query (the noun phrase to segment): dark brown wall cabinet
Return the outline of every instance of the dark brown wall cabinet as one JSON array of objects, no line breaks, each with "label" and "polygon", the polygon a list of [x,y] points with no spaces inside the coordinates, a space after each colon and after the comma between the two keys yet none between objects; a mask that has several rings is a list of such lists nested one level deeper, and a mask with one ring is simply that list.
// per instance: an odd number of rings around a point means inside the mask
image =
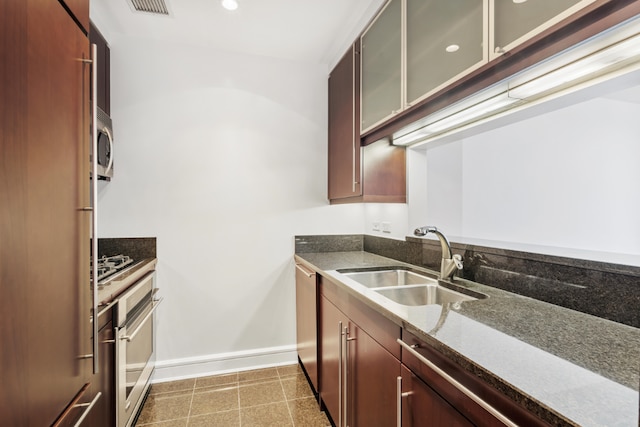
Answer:
[{"label": "dark brown wall cabinet", "polygon": [[329,78],[328,153],[328,197],[331,203],[375,202],[391,202],[402,203],[406,202],[406,181],[405,148],[391,145],[385,140],[363,147],[360,142],[359,60],[358,47],[359,42],[356,42],[335,67]]},{"label": "dark brown wall cabinet", "polygon": [[89,36],[91,44],[96,44],[97,48],[97,66],[98,70],[97,75],[97,99],[98,107],[104,111],[108,116],[111,113],[110,108],[110,50],[109,45],[106,40],[100,32],[95,26],[93,22],[91,22]]},{"label": "dark brown wall cabinet", "polygon": [[[0,379],[0,404],[1,424],[11,426],[73,425],[88,408],[82,405],[93,401],[98,393],[91,383],[92,373],[91,298],[89,276],[90,235],[90,212],[83,208],[90,206],[89,178],[90,64],[85,61],[90,58],[89,41],[84,31],[58,1],[24,0],[0,2],[0,86],[0,256],[0,314]],[[88,0],[73,3],[88,11]]]}]

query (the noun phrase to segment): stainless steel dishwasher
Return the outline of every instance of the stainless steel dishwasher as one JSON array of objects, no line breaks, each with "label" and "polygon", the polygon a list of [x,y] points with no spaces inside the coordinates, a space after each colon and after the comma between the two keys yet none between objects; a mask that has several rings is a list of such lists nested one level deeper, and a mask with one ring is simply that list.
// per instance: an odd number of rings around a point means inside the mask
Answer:
[{"label": "stainless steel dishwasher", "polygon": [[313,387],[315,394],[318,390],[317,323],[317,289],[316,272],[299,263],[296,263],[296,316],[297,348],[298,356],[303,367]]}]

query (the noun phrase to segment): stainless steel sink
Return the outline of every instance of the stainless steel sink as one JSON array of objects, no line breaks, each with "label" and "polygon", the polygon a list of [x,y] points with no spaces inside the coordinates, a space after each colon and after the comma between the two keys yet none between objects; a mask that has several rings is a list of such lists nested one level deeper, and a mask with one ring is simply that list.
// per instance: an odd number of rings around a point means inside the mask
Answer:
[{"label": "stainless steel sink", "polygon": [[436,278],[405,268],[400,267],[396,268],[390,267],[380,269],[338,270],[339,273],[368,288],[386,298],[401,305],[414,306],[437,304],[444,305],[487,298],[486,295],[462,288],[458,291],[453,289],[459,287],[448,282],[442,284]]},{"label": "stainless steel sink", "polygon": [[451,303],[457,303],[465,301],[473,301],[478,299],[478,298],[460,293],[438,285],[425,285],[423,286],[412,286],[408,287],[380,289],[376,290],[377,293],[399,304],[411,306],[415,306],[435,304],[444,305]]},{"label": "stainless steel sink", "polygon": [[433,278],[404,269],[395,269],[393,270],[379,270],[369,271],[347,272],[341,273],[346,276],[369,288],[376,288],[396,286],[401,286],[421,284],[437,284],[437,280]]}]

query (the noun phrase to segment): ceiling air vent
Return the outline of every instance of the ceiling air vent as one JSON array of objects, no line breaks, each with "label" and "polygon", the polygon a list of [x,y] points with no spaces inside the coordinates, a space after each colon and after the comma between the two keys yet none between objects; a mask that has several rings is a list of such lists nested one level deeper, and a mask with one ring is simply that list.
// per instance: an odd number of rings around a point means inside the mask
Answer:
[{"label": "ceiling air vent", "polygon": [[169,15],[169,13],[165,0],[129,0],[132,6],[136,11],[152,13],[164,15]]}]

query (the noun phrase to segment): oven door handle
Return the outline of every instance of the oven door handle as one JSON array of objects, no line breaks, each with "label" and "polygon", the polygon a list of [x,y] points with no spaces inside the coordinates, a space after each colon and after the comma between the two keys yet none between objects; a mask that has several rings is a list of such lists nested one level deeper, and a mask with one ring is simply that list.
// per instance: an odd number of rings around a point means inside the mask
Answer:
[{"label": "oven door handle", "polygon": [[132,341],[139,332],[150,317],[152,316],[156,309],[163,300],[165,298],[161,298],[153,301],[153,306],[151,310],[143,319],[140,323],[138,327],[129,335],[127,335],[120,337],[120,340],[125,340],[129,342]]}]

